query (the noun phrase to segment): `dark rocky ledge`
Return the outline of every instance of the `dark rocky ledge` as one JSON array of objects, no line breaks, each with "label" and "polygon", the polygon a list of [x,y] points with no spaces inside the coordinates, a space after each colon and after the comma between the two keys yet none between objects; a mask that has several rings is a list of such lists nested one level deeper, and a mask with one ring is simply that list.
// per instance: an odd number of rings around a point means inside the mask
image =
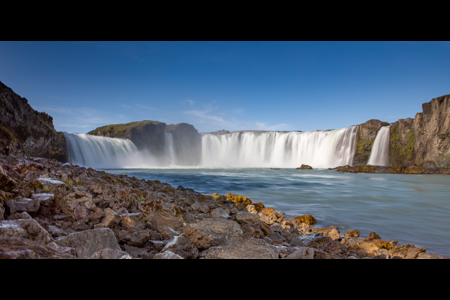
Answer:
[{"label": "dark rocky ledge", "polygon": [[443,258],[410,244],[403,245],[394,240],[386,241],[373,232],[368,236],[360,236],[356,229],[341,233],[337,227],[317,228],[315,218],[309,214],[289,219],[282,213],[239,195],[203,195],[191,189],[180,186],[176,188],[157,180],[142,180],[124,175],[117,175],[65,163],[52,159],[19,157],[11,156],[0,156],[0,258],[9,259],[23,258],[32,259],[197,259],[356,259],[429,258],[434,259]]},{"label": "dark rocky ledge", "polygon": [[450,170],[447,166],[443,167],[438,167],[434,164],[426,164],[422,163],[421,166],[411,165],[406,167],[400,166],[395,167],[387,166],[365,165],[351,166],[347,165],[334,168],[329,168],[329,170],[335,170],[340,172],[357,173],[379,173],[402,174],[450,174]]}]

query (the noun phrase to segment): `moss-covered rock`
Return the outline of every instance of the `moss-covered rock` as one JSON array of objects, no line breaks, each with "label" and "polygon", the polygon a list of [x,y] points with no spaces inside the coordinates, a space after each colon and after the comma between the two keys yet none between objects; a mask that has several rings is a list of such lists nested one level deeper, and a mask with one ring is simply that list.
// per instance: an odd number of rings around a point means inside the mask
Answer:
[{"label": "moss-covered rock", "polygon": [[353,161],[353,165],[359,165],[366,164],[370,156],[373,144],[375,140],[377,134],[381,127],[390,125],[389,123],[374,119],[372,119],[358,126],[358,130],[356,144],[356,152]]}]

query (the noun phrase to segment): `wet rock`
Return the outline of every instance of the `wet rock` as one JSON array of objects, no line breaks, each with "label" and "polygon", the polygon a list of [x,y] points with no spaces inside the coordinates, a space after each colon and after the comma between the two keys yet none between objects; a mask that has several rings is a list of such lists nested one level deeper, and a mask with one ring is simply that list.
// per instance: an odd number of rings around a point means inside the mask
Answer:
[{"label": "wet rock", "polygon": [[339,240],[340,236],[340,232],[338,228],[335,226],[330,226],[330,228],[322,228],[318,230],[318,232],[322,232],[323,234],[328,236],[332,238],[334,240]]},{"label": "wet rock", "polygon": [[247,240],[242,240],[236,243],[224,246],[219,246],[208,249],[205,258],[208,259],[278,259],[278,254],[274,247],[270,245],[261,239],[249,239]]},{"label": "wet rock", "polygon": [[370,232],[369,235],[369,237],[368,237],[370,240],[375,239],[381,239],[381,237],[377,234],[374,232]]},{"label": "wet rock", "polygon": [[312,215],[308,214],[300,216],[294,218],[295,220],[299,220],[300,222],[305,223],[309,225],[313,225],[317,223],[317,221]]},{"label": "wet rock", "polygon": [[373,240],[368,239],[364,239],[364,240],[358,242],[358,248],[363,251],[367,253],[371,253],[379,249],[383,248],[389,250],[390,250],[392,246],[387,242],[379,239],[371,239]]},{"label": "wet rock", "polygon": [[261,221],[269,225],[278,224],[283,220],[283,213],[279,213],[274,210],[273,208],[265,207],[261,209],[261,210],[258,214],[260,218]]},{"label": "wet rock", "polygon": [[95,252],[108,248],[115,250],[121,250],[118,243],[116,238],[112,230],[108,228],[99,228],[95,229],[87,230],[70,234],[66,236],[56,239],[55,243],[63,247],[70,247],[76,249],[77,253],[77,257],[82,258],[88,258],[92,256]]},{"label": "wet rock", "polygon": [[355,229],[351,230],[350,230],[344,233],[344,236],[353,237],[359,237],[360,233],[360,231]]},{"label": "wet rock", "polygon": [[241,239],[243,234],[241,227],[237,222],[229,219],[219,218],[209,218],[197,222],[186,225],[183,230],[183,235],[189,238],[192,244],[201,250],[216,246],[220,246],[229,244],[236,240]]},{"label": "wet rock", "polygon": [[303,164],[298,168],[295,169],[314,169],[312,167],[308,165]]}]

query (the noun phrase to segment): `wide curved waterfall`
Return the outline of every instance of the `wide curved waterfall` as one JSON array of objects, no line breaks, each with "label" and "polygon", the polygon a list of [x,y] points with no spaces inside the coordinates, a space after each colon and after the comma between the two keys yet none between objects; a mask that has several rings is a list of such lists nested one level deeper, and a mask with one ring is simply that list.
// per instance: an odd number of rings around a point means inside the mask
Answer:
[{"label": "wide curved waterfall", "polygon": [[[294,168],[306,164],[316,168],[326,168],[352,164],[355,151],[355,146],[357,126],[346,128],[324,131],[298,132],[236,132],[224,135],[204,134],[201,141],[201,161],[196,165],[183,167],[228,168],[263,167]],[[156,167],[179,167],[176,163],[178,154],[174,147],[174,138],[171,133],[165,132],[164,154],[155,155],[149,152],[138,151],[136,147],[130,140],[95,136],[84,134],[65,133],[71,162],[84,166],[109,168],[114,167],[131,167],[135,168]]]},{"label": "wide curved waterfall", "polygon": [[302,164],[306,164],[316,168],[326,168],[352,164],[355,146],[357,126],[328,131],[294,132],[238,132],[222,135],[205,134],[202,138],[202,158],[201,165],[205,167],[275,167],[287,168],[298,167]]},{"label": "wide curved waterfall", "polygon": [[140,153],[134,144],[129,140],[125,139],[102,137],[84,134],[70,133],[63,132],[66,138],[69,157],[70,162],[76,164],[83,166],[106,168],[109,167],[124,167],[132,164],[136,159],[140,159]]},{"label": "wide curved waterfall", "polygon": [[369,159],[367,164],[379,166],[387,166],[389,159],[389,150],[390,126],[382,126],[378,132],[373,145]]}]

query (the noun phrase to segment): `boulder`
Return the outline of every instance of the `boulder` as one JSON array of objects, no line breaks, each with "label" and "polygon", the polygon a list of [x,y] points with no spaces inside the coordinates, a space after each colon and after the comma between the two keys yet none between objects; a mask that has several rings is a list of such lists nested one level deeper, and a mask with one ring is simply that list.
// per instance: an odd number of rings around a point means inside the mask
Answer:
[{"label": "boulder", "polygon": [[315,249],[310,247],[299,247],[296,251],[284,258],[287,259],[314,259],[315,257]]},{"label": "boulder", "polygon": [[353,237],[359,237],[360,233],[360,231],[355,229],[351,230],[349,230],[344,233],[344,236]]},{"label": "boulder", "polygon": [[245,224],[251,224],[256,223],[260,221],[260,216],[257,214],[249,213],[251,212],[240,211],[235,215],[236,219],[237,222],[242,225]]},{"label": "boulder", "polygon": [[212,211],[211,212],[211,217],[216,217],[229,218],[229,214],[223,209],[221,208],[217,208]]},{"label": "boulder", "polygon": [[278,254],[274,247],[270,245],[262,239],[247,239],[229,245],[213,247],[208,249],[205,258],[208,259],[278,259]]},{"label": "boulder", "polygon": [[0,259],[73,259],[78,258],[70,252],[70,249],[58,247],[54,247],[53,243],[44,244],[40,242],[17,236],[8,237],[0,236]]},{"label": "boulder", "polygon": [[133,229],[129,230],[120,230],[117,236],[119,242],[122,242],[132,246],[139,247],[141,247],[149,241],[152,235],[152,234],[149,230],[141,229]]},{"label": "boulder", "polygon": [[183,259],[180,255],[176,254],[169,250],[161,253],[156,254],[153,258],[154,259]]},{"label": "boulder", "polygon": [[144,228],[147,222],[142,213],[125,213],[120,215],[121,218],[120,225],[128,229],[139,228]]},{"label": "boulder", "polygon": [[173,236],[171,232],[176,232],[182,229],[184,225],[184,221],[180,213],[179,209],[175,205],[170,203],[166,203],[160,200],[155,200],[147,202],[141,203],[140,208],[141,213],[143,214],[144,218],[148,220],[149,224],[165,237],[170,238]]},{"label": "boulder", "polygon": [[0,236],[11,237],[11,236],[20,237],[28,239],[44,244],[46,244],[54,241],[53,237],[34,219],[19,219],[17,220],[5,220],[0,222]]},{"label": "boulder", "polygon": [[303,164],[298,168],[295,169],[314,169],[312,167],[308,165]]},{"label": "boulder", "polygon": [[55,243],[63,247],[70,247],[76,249],[77,253],[77,257],[82,258],[88,258],[92,256],[95,252],[108,248],[115,250],[121,250],[116,238],[112,230],[108,228],[97,228],[95,229],[87,230],[79,232],[72,233],[66,236],[62,237],[56,239]]},{"label": "boulder", "polygon": [[104,212],[104,216],[101,220],[101,223],[106,227],[112,228],[117,225],[121,222],[121,216],[119,215],[111,209],[110,208],[106,208],[103,212]]},{"label": "boulder", "polygon": [[196,259],[199,253],[198,249],[192,245],[189,238],[184,236],[174,236],[171,241],[167,243],[161,252],[168,251],[170,251],[180,256],[185,259]]},{"label": "boulder", "polygon": [[39,199],[19,198],[20,199],[7,200],[6,199],[5,204],[9,209],[10,214],[13,214],[17,212],[37,212],[40,206],[40,201]]},{"label": "boulder", "polygon": [[294,218],[295,220],[299,220],[300,222],[305,223],[309,225],[313,225],[317,223],[317,221],[312,215],[308,214],[300,216]]},{"label": "boulder", "polygon": [[10,177],[4,169],[0,165],[0,189],[6,192],[8,192],[15,188],[16,184],[17,184],[15,180]]},{"label": "boulder", "polygon": [[183,235],[189,238],[192,244],[201,250],[216,246],[221,246],[229,244],[242,238],[243,234],[241,227],[236,221],[230,219],[220,218],[206,218],[195,223],[191,223],[186,225],[183,230]]},{"label": "boulder", "polygon": [[75,220],[83,219],[87,219],[90,212],[90,210],[94,209],[96,206],[92,199],[92,195],[90,193],[77,191],[66,194],[65,196],[64,196],[55,200],[57,206],[66,214],[71,216]]},{"label": "boulder", "polygon": [[318,232],[322,232],[323,234],[328,236],[332,238],[334,240],[339,240],[340,236],[340,232],[338,228],[335,226],[331,226],[328,228],[324,228],[318,229]]},{"label": "boulder", "polygon": [[106,248],[101,250],[94,253],[89,259],[132,259],[131,255],[124,251],[115,249]]},{"label": "boulder", "polygon": [[258,214],[260,218],[261,221],[269,225],[277,224],[283,220],[283,213],[279,213],[274,210],[273,208],[265,207],[261,209],[261,210]]}]

